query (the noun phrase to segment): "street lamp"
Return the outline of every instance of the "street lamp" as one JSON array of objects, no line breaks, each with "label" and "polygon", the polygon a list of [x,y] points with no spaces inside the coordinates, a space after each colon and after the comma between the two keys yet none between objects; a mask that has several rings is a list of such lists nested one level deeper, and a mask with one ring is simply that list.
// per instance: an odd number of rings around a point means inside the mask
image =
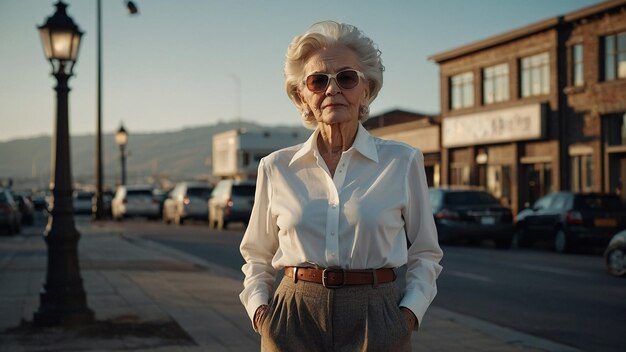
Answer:
[{"label": "street lamp", "polygon": [[53,162],[50,186],[53,198],[53,205],[44,237],[47,245],[48,256],[46,281],[40,294],[40,305],[38,311],[34,313],[34,324],[41,326],[70,325],[87,323],[94,320],[94,312],[87,307],[86,295],[80,273],[77,248],[80,234],[75,227],[72,200],[72,184],[68,114],[68,80],[72,75],[80,44],[82,33],[66,12],[67,5],[60,1],[55,4],[56,10],[53,16],[48,17],[44,25],[38,27],[46,57],[52,63],[53,75],[57,81],[55,89],[57,96],[56,127],[52,142],[52,152]]},{"label": "street lamp", "polygon": [[115,139],[120,148],[121,173],[121,185],[126,185],[126,155],[125,148],[127,144],[128,140],[128,133],[124,128],[123,123],[117,132],[116,131]]},{"label": "street lamp", "polygon": [[[96,184],[96,190],[95,194],[96,202],[93,215],[93,219],[97,220],[101,220],[105,218],[103,194],[103,174],[102,151],[102,78],[102,60],[101,11],[101,0],[97,0],[97,14],[96,18],[97,22],[96,28],[97,32],[97,108],[96,131],[96,158],[95,162]],[[138,14],[138,9],[133,1],[126,0],[125,3],[130,15]]]}]

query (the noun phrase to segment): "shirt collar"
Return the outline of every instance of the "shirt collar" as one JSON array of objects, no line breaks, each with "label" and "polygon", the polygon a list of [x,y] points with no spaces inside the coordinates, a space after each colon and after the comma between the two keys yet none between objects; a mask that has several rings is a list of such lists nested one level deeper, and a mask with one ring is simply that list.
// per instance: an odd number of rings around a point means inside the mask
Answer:
[{"label": "shirt collar", "polygon": [[[375,162],[378,162],[378,155],[376,145],[372,137],[366,129],[359,123],[356,137],[350,150],[354,149],[367,158]],[[316,142],[319,134],[319,129],[316,129],[298,151],[293,156],[289,164],[290,165],[306,155],[312,154],[317,150],[317,146]]]}]

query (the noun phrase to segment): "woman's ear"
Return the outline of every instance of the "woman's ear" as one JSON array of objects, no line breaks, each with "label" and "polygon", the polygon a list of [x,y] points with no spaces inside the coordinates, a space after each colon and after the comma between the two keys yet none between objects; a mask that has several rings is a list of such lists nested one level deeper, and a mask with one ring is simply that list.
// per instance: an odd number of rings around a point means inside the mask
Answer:
[{"label": "woman's ear", "polygon": [[365,89],[364,90],[364,94],[363,98],[365,102],[369,102],[370,93],[370,89],[369,87]]},{"label": "woman's ear", "polygon": [[368,97],[367,97],[369,101],[369,99],[371,95],[370,93],[374,91],[376,84],[374,81],[370,81],[370,82],[368,86],[368,92],[367,90]]},{"label": "woman's ear", "polygon": [[296,90],[294,94],[296,96],[299,103],[300,104],[298,104],[301,111],[308,111],[308,104],[304,96],[303,95],[300,91],[301,90]]}]

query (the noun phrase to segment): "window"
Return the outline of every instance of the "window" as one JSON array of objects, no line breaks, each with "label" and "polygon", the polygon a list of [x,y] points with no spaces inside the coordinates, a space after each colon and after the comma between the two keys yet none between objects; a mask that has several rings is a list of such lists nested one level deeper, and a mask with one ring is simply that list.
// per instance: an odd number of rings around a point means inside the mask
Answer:
[{"label": "window", "polygon": [[568,194],[564,193],[560,193],[558,194],[557,194],[553,201],[549,206],[550,209],[566,209],[566,206],[567,208],[569,201],[568,203],[569,198]]},{"label": "window", "polygon": [[550,194],[538,200],[533,206],[534,209],[539,210],[548,209],[555,198],[557,194]]},{"label": "window", "polygon": [[579,86],[583,85],[584,81],[583,72],[584,72],[583,51],[583,44],[576,44],[572,46],[572,85]]},{"label": "window", "polygon": [[500,199],[505,204],[509,205],[511,201],[512,177],[511,167],[508,165],[489,165],[487,169],[487,188],[495,197]]},{"label": "window", "polygon": [[483,72],[483,100],[484,104],[490,104],[498,102],[507,101],[509,98],[509,71],[507,63],[497,65],[485,68]]},{"label": "window", "polygon": [[604,37],[603,45],[604,63],[604,81],[614,80],[618,78],[626,78],[626,32],[616,34]]},{"label": "window", "polygon": [[549,57],[548,53],[543,53],[521,59],[521,88],[522,97],[527,97],[546,94],[549,94]]},{"label": "window", "polygon": [[551,163],[537,163],[535,164],[529,164],[525,165],[525,179],[527,180],[526,197],[526,201],[531,204],[541,197],[552,192],[553,190],[552,178]]},{"label": "window", "polygon": [[579,192],[593,192],[593,159],[591,154],[586,155],[580,155],[572,156],[572,160],[571,164],[572,170],[572,183],[571,187],[572,191]]},{"label": "window", "polygon": [[474,81],[472,72],[467,72],[462,74],[456,75],[451,77],[450,81],[451,89],[451,97],[450,108],[454,110],[467,107],[470,107],[474,105],[474,90],[473,81]]},{"label": "window", "polygon": [[466,165],[451,165],[450,170],[450,185],[470,185],[470,167]]},{"label": "window", "polygon": [[605,134],[605,138],[609,146],[622,145],[626,145],[626,113],[622,114],[612,114],[608,116],[604,119],[606,122]]}]

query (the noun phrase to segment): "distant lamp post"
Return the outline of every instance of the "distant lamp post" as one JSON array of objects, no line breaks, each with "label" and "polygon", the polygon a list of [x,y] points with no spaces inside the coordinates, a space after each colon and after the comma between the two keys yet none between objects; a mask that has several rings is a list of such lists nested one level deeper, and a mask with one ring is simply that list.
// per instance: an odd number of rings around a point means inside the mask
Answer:
[{"label": "distant lamp post", "polygon": [[119,129],[116,133],[115,137],[116,141],[120,148],[121,175],[121,185],[126,185],[126,155],[125,148],[127,144],[128,140],[128,134],[122,123]]},{"label": "distant lamp post", "polygon": [[94,312],[88,308],[79,267],[77,247],[80,235],[75,226],[73,214],[69,126],[68,121],[68,80],[72,75],[80,44],[82,33],[66,12],[67,5],[60,1],[55,4],[56,10],[53,16],[48,17],[45,24],[38,27],[46,57],[50,60],[57,83],[55,90],[57,94],[56,126],[52,144],[53,165],[50,186],[53,197],[51,215],[44,235],[48,254],[46,282],[40,295],[40,305],[38,311],[34,313],[34,323],[39,326],[50,326],[84,324],[94,320]]},{"label": "distant lamp post", "polygon": [[[96,189],[95,195],[96,201],[96,205],[93,211],[92,218],[95,220],[101,220],[106,217],[104,209],[103,188],[103,175],[102,148],[102,32],[101,27],[102,9],[101,0],[97,0],[96,28],[97,32],[97,107],[96,130],[96,157],[95,161]],[[134,1],[126,0],[125,4],[130,15],[137,15],[139,11]]]}]

